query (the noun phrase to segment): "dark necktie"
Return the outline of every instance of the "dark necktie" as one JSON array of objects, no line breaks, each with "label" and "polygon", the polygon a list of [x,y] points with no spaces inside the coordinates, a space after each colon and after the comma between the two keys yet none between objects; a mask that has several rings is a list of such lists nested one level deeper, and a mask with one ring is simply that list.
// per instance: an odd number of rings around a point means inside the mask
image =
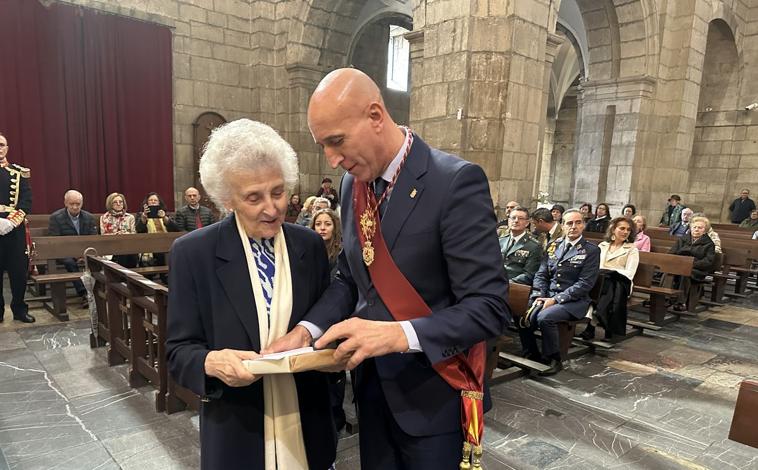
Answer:
[{"label": "dark necktie", "polygon": [[[375,196],[377,204],[384,193],[387,186],[387,183],[381,176],[374,181],[374,190]],[[385,197],[385,200],[380,204],[379,209],[380,218],[383,216],[385,211],[387,202]]]}]

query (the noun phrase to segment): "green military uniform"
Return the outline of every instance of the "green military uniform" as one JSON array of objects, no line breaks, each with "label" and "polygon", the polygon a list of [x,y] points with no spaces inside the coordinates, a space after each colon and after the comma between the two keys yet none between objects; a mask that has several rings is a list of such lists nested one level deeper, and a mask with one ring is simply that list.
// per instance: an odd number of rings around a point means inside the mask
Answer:
[{"label": "green military uniform", "polygon": [[[26,244],[25,217],[31,211],[32,195],[30,184],[30,170],[19,165],[8,163],[0,168],[0,217],[9,220],[15,226],[12,230],[4,235],[0,236],[0,283],[4,272],[8,272],[12,295],[11,308],[14,318],[26,322],[33,322],[34,318],[28,315],[28,307],[24,300],[29,262]],[[4,309],[4,299],[2,295],[2,288],[0,284],[0,322]]]},{"label": "green military uniform", "polygon": [[543,252],[539,241],[529,233],[525,232],[517,241],[513,241],[511,234],[504,237],[499,238],[504,267],[505,267],[510,281],[522,284],[531,285],[535,274],[539,269]]}]

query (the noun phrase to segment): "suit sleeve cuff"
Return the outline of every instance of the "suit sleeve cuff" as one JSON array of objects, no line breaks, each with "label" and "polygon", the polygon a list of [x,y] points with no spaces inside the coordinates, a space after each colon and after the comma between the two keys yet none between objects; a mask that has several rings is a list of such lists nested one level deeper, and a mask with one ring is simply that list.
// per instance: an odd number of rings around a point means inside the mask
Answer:
[{"label": "suit sleeve cuff", "polygon": [[410,321],[400,321],[400,325],[405,333],[409,348],[407,352],[415,353],[416,352],[423,352],[423,350],[415,330],[413,326]]},{"label": "suit sleeve cuff", "polygon": [[303,326],[311,335],[314,342],[323,335],[324,331],[320,328],[314,324],[308,321],[303,320],[298,323],[299,326]]}]

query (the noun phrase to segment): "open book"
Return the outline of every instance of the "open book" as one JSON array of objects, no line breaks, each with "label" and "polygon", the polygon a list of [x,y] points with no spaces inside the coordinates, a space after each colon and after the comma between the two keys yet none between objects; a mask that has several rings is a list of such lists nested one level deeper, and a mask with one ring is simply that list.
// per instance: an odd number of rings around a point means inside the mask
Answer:
[{"label": "open book", "polygon": [[288,351],[266,355],[253,360],[247,360],[243,361],[243,365],[252,373],[258,375],[291,373],[323,369],[323,368],[336,366],[337,364],[333,357],[334,349],[315,350],[311,347],[307,347]]}]

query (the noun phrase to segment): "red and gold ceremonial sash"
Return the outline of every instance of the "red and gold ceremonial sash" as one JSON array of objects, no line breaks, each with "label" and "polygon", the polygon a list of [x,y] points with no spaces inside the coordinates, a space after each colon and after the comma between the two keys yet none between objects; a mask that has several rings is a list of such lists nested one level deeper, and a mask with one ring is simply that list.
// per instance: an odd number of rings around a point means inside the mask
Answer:
[{"label": "red and gold ceremonial sash", "polygon": [[[353,186],[354,217],[364,260],[373,283],[380,297],[392,316],[398,322],[431,315],[432,311],[396,265],[390,254],[381,232],[379,210],[376,198],[368,184],[355,180]],[[464,436],[463,449],[463,458],[460,464],[460,470],[479,469],[482,452],[482,439],[484,427],[482,401],[483,397],[483,383],[485,363],[485,342],[480,342],[469,349],[467,354],[460,353],[446,360],[434,365],[434,370],[452,387],[462,393],[461,422]],[[391,189],[392,184],[387,189],[386,195]]]}]

